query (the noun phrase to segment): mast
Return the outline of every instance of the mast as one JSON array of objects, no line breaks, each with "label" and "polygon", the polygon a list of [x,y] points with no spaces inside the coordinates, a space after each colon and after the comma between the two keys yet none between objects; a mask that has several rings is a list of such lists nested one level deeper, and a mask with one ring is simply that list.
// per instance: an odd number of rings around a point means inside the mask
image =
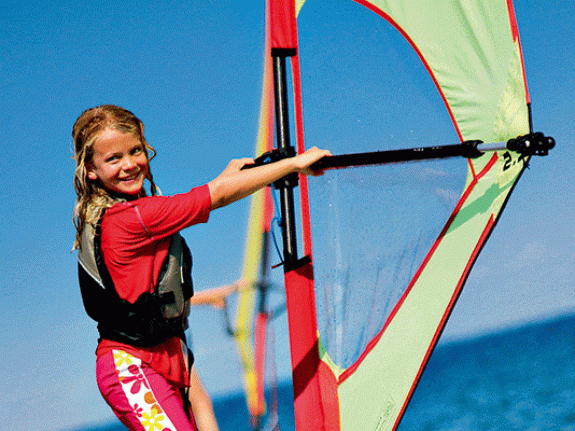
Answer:
[{"label": "mast", "polygon": [[[290,329],[290,352],[292,367],[295,421],[296,431],[320,431],[330,429],[339,429],[339,416],[337,412],[337,402],[330,398],[332,409],[323,406],[320,378],[321,361],[319,357],[313,271],[311,256],[298,257],[295,221],[294,189],[298,182],[298,174],[293,174],[275,183],[274,186],[280,190],[284,255],[284,276],[288,322]],[[298,115],[301,110],[301,97],[297,92],[300,87],[299,78],[299,60],[297,56],[297,26],[295,0],[267,0],[268,27],[274,75],[276,116],[276,129],[279,157],[295,156],[296,151],[290,142],[287,95],[287,74],[286,59],[290,57],[294,94],[294,103],[296,110],[295,126],[297,133],[298,149],[303,150],[303,141],[301,119]],[[306,227],[302,226],[305,253],[310,254],[312,248],[306,246]],[[299,193],[301,198],[307,183],[302,179]],[[337,425],[333,426],[328,423],[336,421]]]},{"label": "mast", "polygon": [[[279,152],[282,157],[289,157],[295,155],[295,148],[290,142],[288,107],[286,68],[286,57],[291,56],[295,54],[295,49],[272,49],[274,80],[276,128],[277,143]],[[292,267],[298,258],[297,253],[297,244],[295,220],[295,209],[293,188],[297,185],[297,174],[293,174],[280,180],[275,184],[280,192],[280,200],[282,220],[283,243],[284,259],[284,265],[288,268]]]}]

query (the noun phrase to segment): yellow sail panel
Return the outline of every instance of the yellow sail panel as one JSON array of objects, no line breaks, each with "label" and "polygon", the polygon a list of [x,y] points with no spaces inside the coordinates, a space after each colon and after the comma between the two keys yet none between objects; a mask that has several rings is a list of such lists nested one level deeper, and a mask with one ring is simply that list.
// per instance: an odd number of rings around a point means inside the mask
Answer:
[{"label": "yellow sail panel", "polygon": [[254,321],[255,300],[257,292],[255,288],[259,276],[262,253],[262,237],[261,226],[263,221],[260,204],[264,196],[260,193],[253,196],[250,212],[250,219],[246,243],[244,264],[242,274],[242,282],[246,284],[239,293],[236,313],[235,332],[234,336],[244,371],[244,384],[249,413],[254,416],[261,415],[263,411],[262,402],[259,398],[257,391],[257,381],[254,356],[253,319]]},{"label": "yellow sail panel", "polygon": [[[241,279],[245,286],[240,290],[237,304],[235,325],[236,330],[234,335],[244,370],[244,382],[246,398],[249,412],[252,417],[262,416],[265,412],[265,405],[261,388],[258,384],[262,377],[263,370],[257,370],[255,365],[254,348],[254,320],[257,291],[256,287],[261,280],[263,262],[265,250],[265,237],[269,229],[272,210],[270,202],[271,198],[269,188],[257,192],[251,197]],[[273,84],[271,74],[271,64],[267,56],[264,60],[264,73],[258,133],[254,157],[260,155],[270,150],[273,144],[273,133],[271,115],[273,111]]]}]

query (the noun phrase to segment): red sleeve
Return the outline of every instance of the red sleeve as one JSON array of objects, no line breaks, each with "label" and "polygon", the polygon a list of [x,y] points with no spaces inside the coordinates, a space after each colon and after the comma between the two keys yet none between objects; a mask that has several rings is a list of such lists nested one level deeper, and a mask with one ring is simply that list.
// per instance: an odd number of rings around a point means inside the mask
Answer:
[{"label": "red sleeve", "polygon": [[183,229],[195,224],[208,222],[211,206],[211,200],[208,185],[203,186],[194,188],[188,192],[171,196],[155,196],[143,198],[137,200],[116,205],[107,211],[104,220],[133,235],[146,237],[154,241],[170,236]]},{"label": "red sleeve", "polygon": [[169,247],[169,237],[179,231],[195,224],[208,222],[211,206],[211,200],[208,185],[193,188],[189,192],[171,196],[153,196],[118,204],[107,210],[102,221],[102,232],[101,243],[105,263],[120,297],[133,303],[141,293],[153,290]]}]

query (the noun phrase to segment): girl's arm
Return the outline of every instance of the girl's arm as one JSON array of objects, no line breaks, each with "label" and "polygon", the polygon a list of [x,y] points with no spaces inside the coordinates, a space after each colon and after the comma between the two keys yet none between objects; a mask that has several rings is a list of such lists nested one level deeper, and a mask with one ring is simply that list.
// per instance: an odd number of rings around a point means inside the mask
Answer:
[{"label": "girl's arm", "polygon": [[225,305],[225,301],[226,297],[235,292],[240,290],[245,284],[245,281],[240,281],[231,285],[227,285],[197,292],[196,291],[189,301],[191,306],[198,305],[211,305],[215,308],[223,308]]},{"label": "girl's arm", "polygon": [[302,154],[272,163],[250,169],[240,170],[243,166],[253,161],[249,159],[243,159],[233,160],[223,172],[216,178],[208,183],[212,203],[211,208],[215,209],[228,205],[249,195],[275,181],[292,173],[300,173],[306,175],[321,175],[322,172],[311,171],[310,166],[322,158],[331,155],[329,151],[319,149],[314,147]]}]

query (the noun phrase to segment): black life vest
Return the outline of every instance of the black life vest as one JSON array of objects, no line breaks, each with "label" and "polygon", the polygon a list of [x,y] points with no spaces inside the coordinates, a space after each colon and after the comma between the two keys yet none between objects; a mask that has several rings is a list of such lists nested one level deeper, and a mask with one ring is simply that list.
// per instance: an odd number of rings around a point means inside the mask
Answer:
[{"label": "black life vest", "polygon": [[151,347],[161,343],[174,336],[178,336],[184,339],[184,332],[187,327],[187,318],[189,314],[189,299],[193,294],[193,285],[191,275],[192,259],[190,251],[183,238],[179,233],[172,236],[169,250],[153,293],[142,293],[133,304],[119,297],[104,262],[100,247],[100,221],[94,226],[88,224],[84,227],[78,257],[79,282],[84,306],[88,315],[98,323],[98,330],[101,338],[120,342],[139,347]]}]

